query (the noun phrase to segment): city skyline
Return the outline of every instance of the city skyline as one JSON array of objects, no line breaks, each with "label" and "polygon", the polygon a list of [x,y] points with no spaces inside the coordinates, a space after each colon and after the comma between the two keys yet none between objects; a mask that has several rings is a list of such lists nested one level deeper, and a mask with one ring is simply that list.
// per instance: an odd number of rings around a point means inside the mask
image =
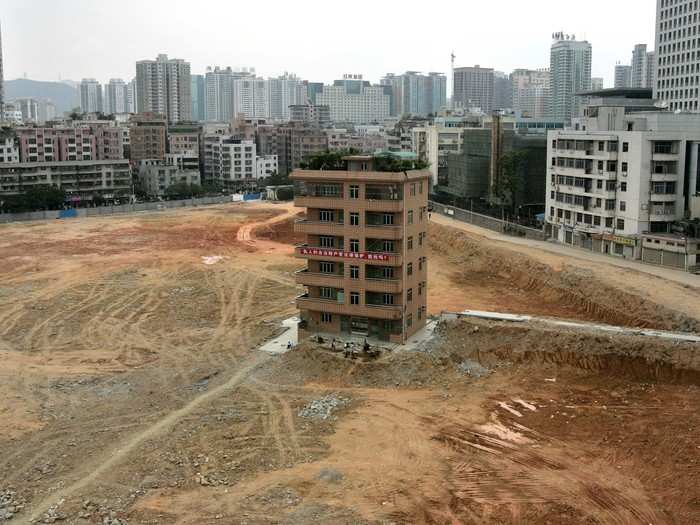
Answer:
[{"label": "city skyline", "polygon": [[[253,6],[223,4],[217,8],[218,17],[207,16],[208,9],[194,10],[182,3],[157,0],[140,4],[127,0],[118,12],[88,0],[71,0],[59,4],[42,0],[7,0],[0,15],[2,24],[6,80],[25,77],[37,80],[79,80],[92,77],[105,84],[112,78],[122,78],[127,82],[134,77],[136,61],[163,53],[190,61],[192,73],[204,73],[207,66],[254,67],[261,77],[275,77],[287,71],[307,80],[329,83],[347,73],[360,73],[374,84],[387,73],[401,74],[407,71],[438,71],[449,75],[449,54],[454,50],[458,67],[479,65],[508,73],[516,69],[548,67],[552,32],[562,31],[588,40],[593,46],[593,76],[604,78],[606,87],[613,84],[615,62],[626,60],[632,46],[643,42],[652,50],[654,43],[654,1],[605,3],[595,0],[573,20],[544,15],[548,9],[540,9],[536,18],[528,5],[506,0],[491,5],[456,8],[447,3],[421,15],[419,29],[398,48],[391,26],[401,27],[403,36],[412,23],[410,2],[399,11],[389,6],[358,2],[353,10],[337,10],[315,1],[305,11],[318,13],[306,19],[314,31],[307,31],[303,25],[289,26],[295,15],[291,6],[280,2],[263,24],[238,24],[231,30],[230,19],[256,19]],[[81,27],[81,38],[59,40],[47,54],[43,35],[76,24]],[[453,38],[444,37],[448,21],[459,20],[461,16],[486,20]],[[332,22],[321,23],[323,15],[334,16],[336,12],[344,18],[343,27],[356,27],[361,39],[344,37]],[[554,12],[567,12],[561,2],[546,2],[557,8]],[[493,23],[510,38],[499,38],[493,31]],[[612,16],[597,17],[596,3]],[[85,53],[86,47],[102,58],[91,60]],[[145,22],[154,18],[162,22],[156,27]],[[388,50],[381,59],[377,58],[382,48]],[[499,19],[503,12],[509,12],[509,19]],[[522,19],[529,20],[526,26],[519,24]],[[622,16],[628,23],[617,23]]]}]

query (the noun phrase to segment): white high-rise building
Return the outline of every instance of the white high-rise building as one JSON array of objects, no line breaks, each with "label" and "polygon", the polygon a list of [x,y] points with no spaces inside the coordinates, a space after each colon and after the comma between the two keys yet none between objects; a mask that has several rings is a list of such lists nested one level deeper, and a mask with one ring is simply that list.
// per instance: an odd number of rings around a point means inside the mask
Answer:
[{"label": "white high-rise building", "polygon": [[147,112],[159,114],[165,116],[169,123],[191,120],[191,90],[190,63],[180,59],[168,59],[167,55],[161,54],[154,60],[145,60],[136,62],[137,105],[139,112]]},{"label": "white high-rise building", "polygon": [[267,80],[252,76],[235,79],[233,84],[234,102],[234,116],[244,115],[246,118],[259,119],[267,118],[269,111],[267,89]]},{"label": "white high-rise building", "polygon": [[656,33],[655,44],[657,64],[654,91],[655,98],[668,103],[670,109],[696,112],[700,110],[700,51],[698,51],[698,20],[700,16],[700,2],[680,2],[676,0],[657,0],[656,15]]},{"label": "white high-rise building", "polygon": [[550,55],[551,99],[549,116],[553,119],[568,122],[582,115],[585,98],[576,94],[591,90],[592,45],[588,42],[575,40],[575,35],[568,35],[561,33],[555,33]]},{"label": "white high-rise building", "polygon": [[211,122],[230,122],[233,117],[233,72],[230,67],[224,68],[215,67],[214,69],[208,67],[205,76],[205,120]]},{"label": "white high-rise building", "polygon": [[121,114],[129,112],[129,101],[127,84],[121,79],[110,79],[109,83],[105,86],[105,114]]},{"label": "white high-rise building", "polygon": [[359,124],[365,124],[377,122],[381,122],[390,115],[390,97],[382,86],[370,86],[362,84],[351,84],[348,80],[343,83],[331,86],[324,86],[322,92],[316,95],[316,105],[328,105],[330,112],[330,117],[333,122],[349,122]]},{"label": "white high-rise building", "polygon": [[380,80],[380,85],[385,86],[391,94],[390,107],[391,116],[415,115],[420,116],[425,116],[429,114],[435,114],[442,108],[446,106],[446,86],[447,80],[444,74],[436,72],[430,72],[426,75],[415,71],[408,71],[404,74],[398,75],[390,73]]},{"label": "white high-rise building", "polygon": [[137,97],[136,80],[134,77],[127,85],[127,113],[138,113]]},{"label": "white high-rise building", "polygon": [[103,98],[103,92],[101,84],[96,79],[83,79],[80,84],[79,90],[80,92],[80,106],[83,113],[100,113],[104,111]]},{"label": "white high-rise building", "polygon": [[551,77],[548,69],[531,70],[525,69],[517,69],[511,74],[512,94],[512,109],[516,112],[529,117],[541,119],[547,115],[548,107],[551,95]]},{"label": "white high-rise building", "polygon": [[304,83],[295,75],[286,73],[276,78],[270,78],[266,80],[267,96],[267,105],[268,111],[267,118],[274,120],[289,120],[290,116],[289,106],[300,104],[307,101],[301,97],[302,93],[301,87]]}]

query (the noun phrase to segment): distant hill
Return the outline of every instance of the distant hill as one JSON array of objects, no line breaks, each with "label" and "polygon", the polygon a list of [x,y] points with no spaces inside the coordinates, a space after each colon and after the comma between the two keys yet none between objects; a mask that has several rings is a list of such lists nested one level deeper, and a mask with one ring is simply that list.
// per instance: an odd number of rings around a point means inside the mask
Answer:
[{"label": "distant hill", "polygon": [[6,100],[17,98],[29,97],[41,99],[50,99],[54,104],[59,115],[66,111],[70,111],[79,105],[79,97],[78,90],[62,82],[56,82],[38,81],[26,79],[17,79],[15,80],[6,80],[4,84]]}]

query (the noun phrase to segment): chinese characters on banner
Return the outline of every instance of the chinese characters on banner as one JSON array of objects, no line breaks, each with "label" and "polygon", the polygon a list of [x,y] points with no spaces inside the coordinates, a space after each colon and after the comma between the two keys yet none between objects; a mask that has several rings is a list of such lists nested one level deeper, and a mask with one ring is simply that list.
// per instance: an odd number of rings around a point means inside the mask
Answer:
[{"label": "chinese characters on banner", "polygon": [[300,248],[300,255],[308,255],[339,258],[358,259],[381,261],[389,261],[389,255],[380,253],[352,252],[348,252],[341,250],[324,249],[314,248]]}]

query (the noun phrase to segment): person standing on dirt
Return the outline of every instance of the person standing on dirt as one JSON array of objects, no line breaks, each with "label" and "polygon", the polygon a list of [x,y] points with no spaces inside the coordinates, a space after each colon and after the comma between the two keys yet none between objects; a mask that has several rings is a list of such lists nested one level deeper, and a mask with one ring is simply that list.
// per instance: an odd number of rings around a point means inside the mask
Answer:
[{"label": "person standing on dirt", "polygon": [[349,357],[350,351],[350,346],[348,342],[345,342],[344,347],[344,357],[347,358]]}]

